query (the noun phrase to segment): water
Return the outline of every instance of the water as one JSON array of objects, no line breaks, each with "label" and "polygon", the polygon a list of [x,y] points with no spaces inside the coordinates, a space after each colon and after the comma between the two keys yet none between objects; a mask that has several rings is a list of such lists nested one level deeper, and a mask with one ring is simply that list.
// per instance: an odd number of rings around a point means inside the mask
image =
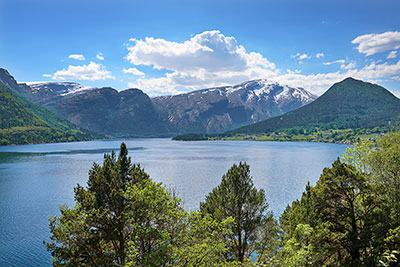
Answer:
[{"label": "water", "polygon": [[[344,152],[346,146],[342,145],[315,143],[295,143],[236,141],[217,141],[177,142],[166,139],[130,139],[125,141],[134,162],[140,163],[153,179],[175,189],[187,210],[197,209],[199,204],[212,189],[219,184],[222,176],[233,164],[243,160],[249,164],[256,188],[264,188],[272,211],[278,217],[290,202],[300,197],[308,180],[314,185],[325,166],[329,167],[334,160]],[[51,266],[51,257],[43,244],[43,240],[49,240],[48,218],[59,214],[58,208],[60,204],[74,205],[73,189],[76,184],[86,185],[88,171],[94,162],[102,163],[103,153],[109,153],[112,149],[117,150],[122,140],[99,141],[0,147],[0,266]]]}]

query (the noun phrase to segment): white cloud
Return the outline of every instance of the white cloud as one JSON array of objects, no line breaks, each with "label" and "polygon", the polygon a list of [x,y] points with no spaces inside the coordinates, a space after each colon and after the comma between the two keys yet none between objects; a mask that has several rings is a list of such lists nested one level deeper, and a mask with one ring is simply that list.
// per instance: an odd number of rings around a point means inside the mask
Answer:
[{"label": "white cloud", "polygon": [[46,77],[52,77],[52,75],[48,74],[44,74],[41,76]]},{"label": "white cloud", "polygon": [[[128,55],[124,58],[134,65],[142,65],[151,66],[156,69],[166,70],[165,74],[157,78],[140,77],[133,82],[128,84],[129,87],[136,87],[142,89],[152,96],[156,95],[175,94],[197,89],[236,84],[252,79],[265,78],[293,86],[301,86],[315,94],[320,95],[334,83],[350,77],[376,83],[381,80],[400,76],[400,60],[395,64],[372,62],[363,67],[357,68],[356,62],[343,59],[322,63],[328,65],[337,64],[337,71],[329,73],[320,73],[304,74],[299,70],[287,70],[283,72],[261,54],[256,52],[247,52],[243,46],[239,45],[234,37],[226,37],[218,31],[209,31],[196,35],[184,42],[174,42],[162,39],[157,39],[150,37],[141,40],[131,39],[135,43],[128,46]],[[311,57],[304,53],[298,53],[292,57],[297,59]]]},{"label": "white cloud", "polygon": [[353,44],[358,44],[357,48],[359,52],[367,55],[368,56],[381,52],[389,50],[394,50],[400,48],[400,32],[387,32],[379,34],[368,34],[359,36],[352,41]]},{"label": "white cloud", "polygon": [[317,58],[321,58],[324,57],[324,53],[320,52],[322,53],[318,53],[314,56]]},{"label": "white cloud", "polygon": [[315,94],[320,95],[335,83],[340,81],[348,77],[351,77],[369,82],[376,83],[383,78],[395,78],[395,76],[400,74],[400,60],[395,64],[389,64],[385,63],[381,64],[377,64],[374,62],[359,69],[349,69],[344,72],[339,71],[330,73],[321,73],[306,75],[293,73],[288,73],[284,75],[279,75],[273,78],[275,80],[283,84],[286,84],[292,86],[300,86],[305,88]]},{"label": "white cloud", "polygon": [[356,66],[355,62],[351,62],[346,65],[347,64],[341,64],[340,68],[343,69],[354,69]]},{"label": "white cloud", "polygon": [[295,73],[297,74],[301,73],[301,70],[296,69],[293,71],[289,69],[287,69],[287,73]]},{"label": "white cloud", "polygon": [[81,61],[85,60],[85,57],[81,54],[72,54],[68,56],[69,58]]},{"label": "white cloud", "polygon": [[100,51],[96,56],[97,59],[100,60],[104,60],[104,59],[103,55]]},{"label": "white cloud", "polygon": [[56,71],[52,77],[53,80],[89,80],[94,81],[96,80],[115,79],[111,74],[103,65],[92,62],[88,63],[90,64],[78,66],[69,65],[67,69]]},{"label": "white cloud", "polygon": [[388,54],[387,59],[393,59],[397,57],[397,51],[392,51]]},{"label": "white cloud", "polygon": [[343,59],[339,59],[341,60],[337,60],[329,62],[323,62],[324,65],[330,65],[338,63],[340,64],[344,64],[345,62],[345,60]]},{"label": "white cloud", "polygon": [[129,39],[135,43],[127,47],[129,52],[125,58],[134,65],[138,65],[153,66],[154,69],[166,70],[170,72],[159,78],[139,78],[134,85],[145,90],[150,94],[159,93],[163,94],[174,93],[205,87],[210,87],[242,82],[246,80],[272,76],[277,71],[274,63],[270,62],[259,53],[253,52],[247,52],[243,46],[239,45],[234,37],[229,37],[225,36],[218,31],[206,31],[196,35],[184,42],[174,42],[151,37],[147,37],[143,40]]},{"label": "white cloud", "polygon": [[143,72],[135,68],[130,68],[126,69],[123,69],[122,71],[127,74],[138,75],[136,76],[141,76],[146,75]]},{"label": "white cloud", "polygon": [[307,55],[306,53],[302,53],[301,55],[301,53],[297,53],[297,54],[290,57],[295,58],[299,59],[297,60],[311,59],[311,56]]}]

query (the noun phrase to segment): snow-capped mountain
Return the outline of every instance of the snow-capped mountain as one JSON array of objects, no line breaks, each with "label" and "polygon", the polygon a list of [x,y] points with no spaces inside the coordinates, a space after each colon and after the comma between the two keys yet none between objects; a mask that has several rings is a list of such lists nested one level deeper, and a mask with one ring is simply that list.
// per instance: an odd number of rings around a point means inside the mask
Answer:
[{"label": "snow-capped mountain", "polygon": [[40,93],[40,91],[45,91],[54,93],[58,95],[63,96],[69,95],[77,93],[81,93],[88,90],[92,89],[94,88],[84,86],[80,84],[72,82],[26,82],[26,84],[32,88],[32,93],[35,94]]},{"label": "snow-capped mountain", "polygon": [[317,97],[301,87],[291,87],[263,79],[246,82],[238,85],[212,88],[200,90],[180,95],[156,97],[152,99],[155,106],[160,112],[164,119],[169,121],[171,132],[183,133],[188,132],[221,132],[232,129],[236,127],[256,122],[291,111],[311,102],[317,98]]},{"label": "snow-capped mountain", "polygon": [[71,82],[27,82],[23,83],[31,88],[31,97],[37,104],[48,103],[57,100],[64,97],[69,97],[78,94],[83,93],[87,91],[95,89],[91,87],[87,87],[77,83]]}]

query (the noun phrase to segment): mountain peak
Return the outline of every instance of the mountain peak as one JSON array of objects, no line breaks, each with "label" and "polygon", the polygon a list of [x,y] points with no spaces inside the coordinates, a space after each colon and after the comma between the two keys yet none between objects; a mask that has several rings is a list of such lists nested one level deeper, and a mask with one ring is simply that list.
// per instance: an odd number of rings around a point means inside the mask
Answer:
[{"label": "mountain peak", "polygon": [[329,88],[321,97],[323,98],[332,96],[337,95],[335,96],[340,96],[343,98],[348,98],[349,102],[351,99],[357,102],[361,101],[360,98],[366,99],[367,98],[372,100],[375,99],[381,99],[381,97],[396,98],[391,92],[379,85],[355,79],[351,77],[348,77],[340,82],[336,83]]},{"label": "mountain peak", "polygon": [[296,127],[311,128],[318,127],[328,129],[368,128],[386,125],[390,122],[398,121],[400,117],[400,100],[383,87],[351,78],[346,79],[333,85],[320,97],[313,102],[296,110],[277,117],[268,119],[255,124],[243,127],[233,131],[236,133],[263,133]]}]

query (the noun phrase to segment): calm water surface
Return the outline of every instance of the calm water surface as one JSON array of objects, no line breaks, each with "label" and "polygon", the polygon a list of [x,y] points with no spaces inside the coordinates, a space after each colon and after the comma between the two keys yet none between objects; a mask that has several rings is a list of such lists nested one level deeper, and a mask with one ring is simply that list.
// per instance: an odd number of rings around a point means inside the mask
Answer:
[{"label": "calm water surface", "polygon": [[[342,145],[315,143],[295,143],[236,141],[219,141],[177,142],[166,139],[130,139],[125,141],[134,162],[141,164],[154,180],[162,182],[167,186],[175,188],[184,205],[187,210],[197,209],[207,193],[220,182],[222,176],[232,164],[243,160],[249,163],[256,187],[265,189],[270,207],[276,216],[279,216],[287,205],[300,196],[307,182],[316,183],[323,167],[329,167],[334,160],[344,152],[346,146]],[[109,153],[112,149],[118,150],[121,140],[99,140],[88,142],[65,143],[0,147],[0,266],[51,266],[50,256],[42,242],[49,238],[48,218],[59,214],[58,209],[60,204],[74,205],[73,189],[76,184],[86,185],[88,171],[94,162],[101,163],[104,153]]]}]

